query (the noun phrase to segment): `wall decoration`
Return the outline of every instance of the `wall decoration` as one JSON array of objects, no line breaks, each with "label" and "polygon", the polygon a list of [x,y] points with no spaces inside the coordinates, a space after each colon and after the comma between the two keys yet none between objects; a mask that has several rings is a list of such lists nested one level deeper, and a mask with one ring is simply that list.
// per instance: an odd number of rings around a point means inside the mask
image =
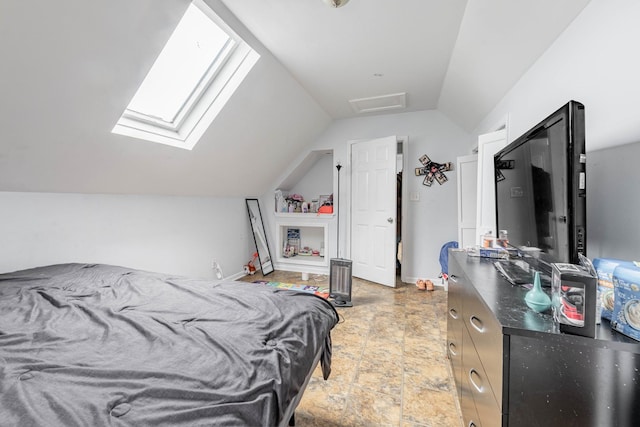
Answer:
[{"label": "wall decoration", "polygon": [[447,162],[442,164],[434,162],[425,154],[418,159],[423,165],[423,167],[415,168],[415,175],[420,176],[425,175],[423,185],[430,187],[435,179],[440,185],[441,185],[449,180],[443,172],[454,170],[451,162]]},{"label": "wall decoration", "polygon": [[505,170],[514,169],[515,160],[498,160],[496,163],[495,176],[496,174],[496,181],[502,181],[506,179],[501,170]]}]

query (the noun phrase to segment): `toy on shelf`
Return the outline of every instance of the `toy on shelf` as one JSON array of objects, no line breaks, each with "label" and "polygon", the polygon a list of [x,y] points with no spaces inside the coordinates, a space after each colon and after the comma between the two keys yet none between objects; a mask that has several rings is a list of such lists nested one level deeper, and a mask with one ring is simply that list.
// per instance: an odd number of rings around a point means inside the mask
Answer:
[{"label": "toy on shelf", "polygon": [[307,246],[306,246],[301,249],[300,250],[298,254],[302,256],[311,256],[312,254],[312,250]]}]

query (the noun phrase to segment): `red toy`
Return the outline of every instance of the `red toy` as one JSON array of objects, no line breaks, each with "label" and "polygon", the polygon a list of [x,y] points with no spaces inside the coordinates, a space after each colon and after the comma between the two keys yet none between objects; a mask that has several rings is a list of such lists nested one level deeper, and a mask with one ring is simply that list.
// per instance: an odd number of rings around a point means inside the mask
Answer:
[{"label": "red toy", "polygon": [[253,254],[253,257],[248,263],[245,267],[247,272],[252,275],[256,272],[255,262],[258,258],[258,254],[257,252]]}]

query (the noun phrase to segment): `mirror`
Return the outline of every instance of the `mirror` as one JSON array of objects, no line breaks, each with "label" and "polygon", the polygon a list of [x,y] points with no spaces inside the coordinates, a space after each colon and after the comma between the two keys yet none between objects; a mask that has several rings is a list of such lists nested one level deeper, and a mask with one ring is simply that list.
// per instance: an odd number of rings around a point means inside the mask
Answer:
[{"label": "mirror", "polygon": [[271,258],[271,254],[269,248],[259,205],[258,199],[246,199],[246,203],[249,217],[259,261],[263,275],[267,275],[274,271]]}]

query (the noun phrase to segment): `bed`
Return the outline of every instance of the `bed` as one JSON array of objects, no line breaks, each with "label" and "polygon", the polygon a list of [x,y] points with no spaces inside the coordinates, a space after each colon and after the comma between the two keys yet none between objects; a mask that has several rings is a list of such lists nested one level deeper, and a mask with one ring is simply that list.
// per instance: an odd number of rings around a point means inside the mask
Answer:
[{"label": "bed", "polygon": [[61,264],[0,275],[0,423],[4,426],[226,426],[275,426],[288,424],[316,365],[320,363],[324,378],[329,376],[331,364],[331,331],[338,319],[335,309],[324,299],[310,294],[233,281],[211,282],[100,264]]}]

